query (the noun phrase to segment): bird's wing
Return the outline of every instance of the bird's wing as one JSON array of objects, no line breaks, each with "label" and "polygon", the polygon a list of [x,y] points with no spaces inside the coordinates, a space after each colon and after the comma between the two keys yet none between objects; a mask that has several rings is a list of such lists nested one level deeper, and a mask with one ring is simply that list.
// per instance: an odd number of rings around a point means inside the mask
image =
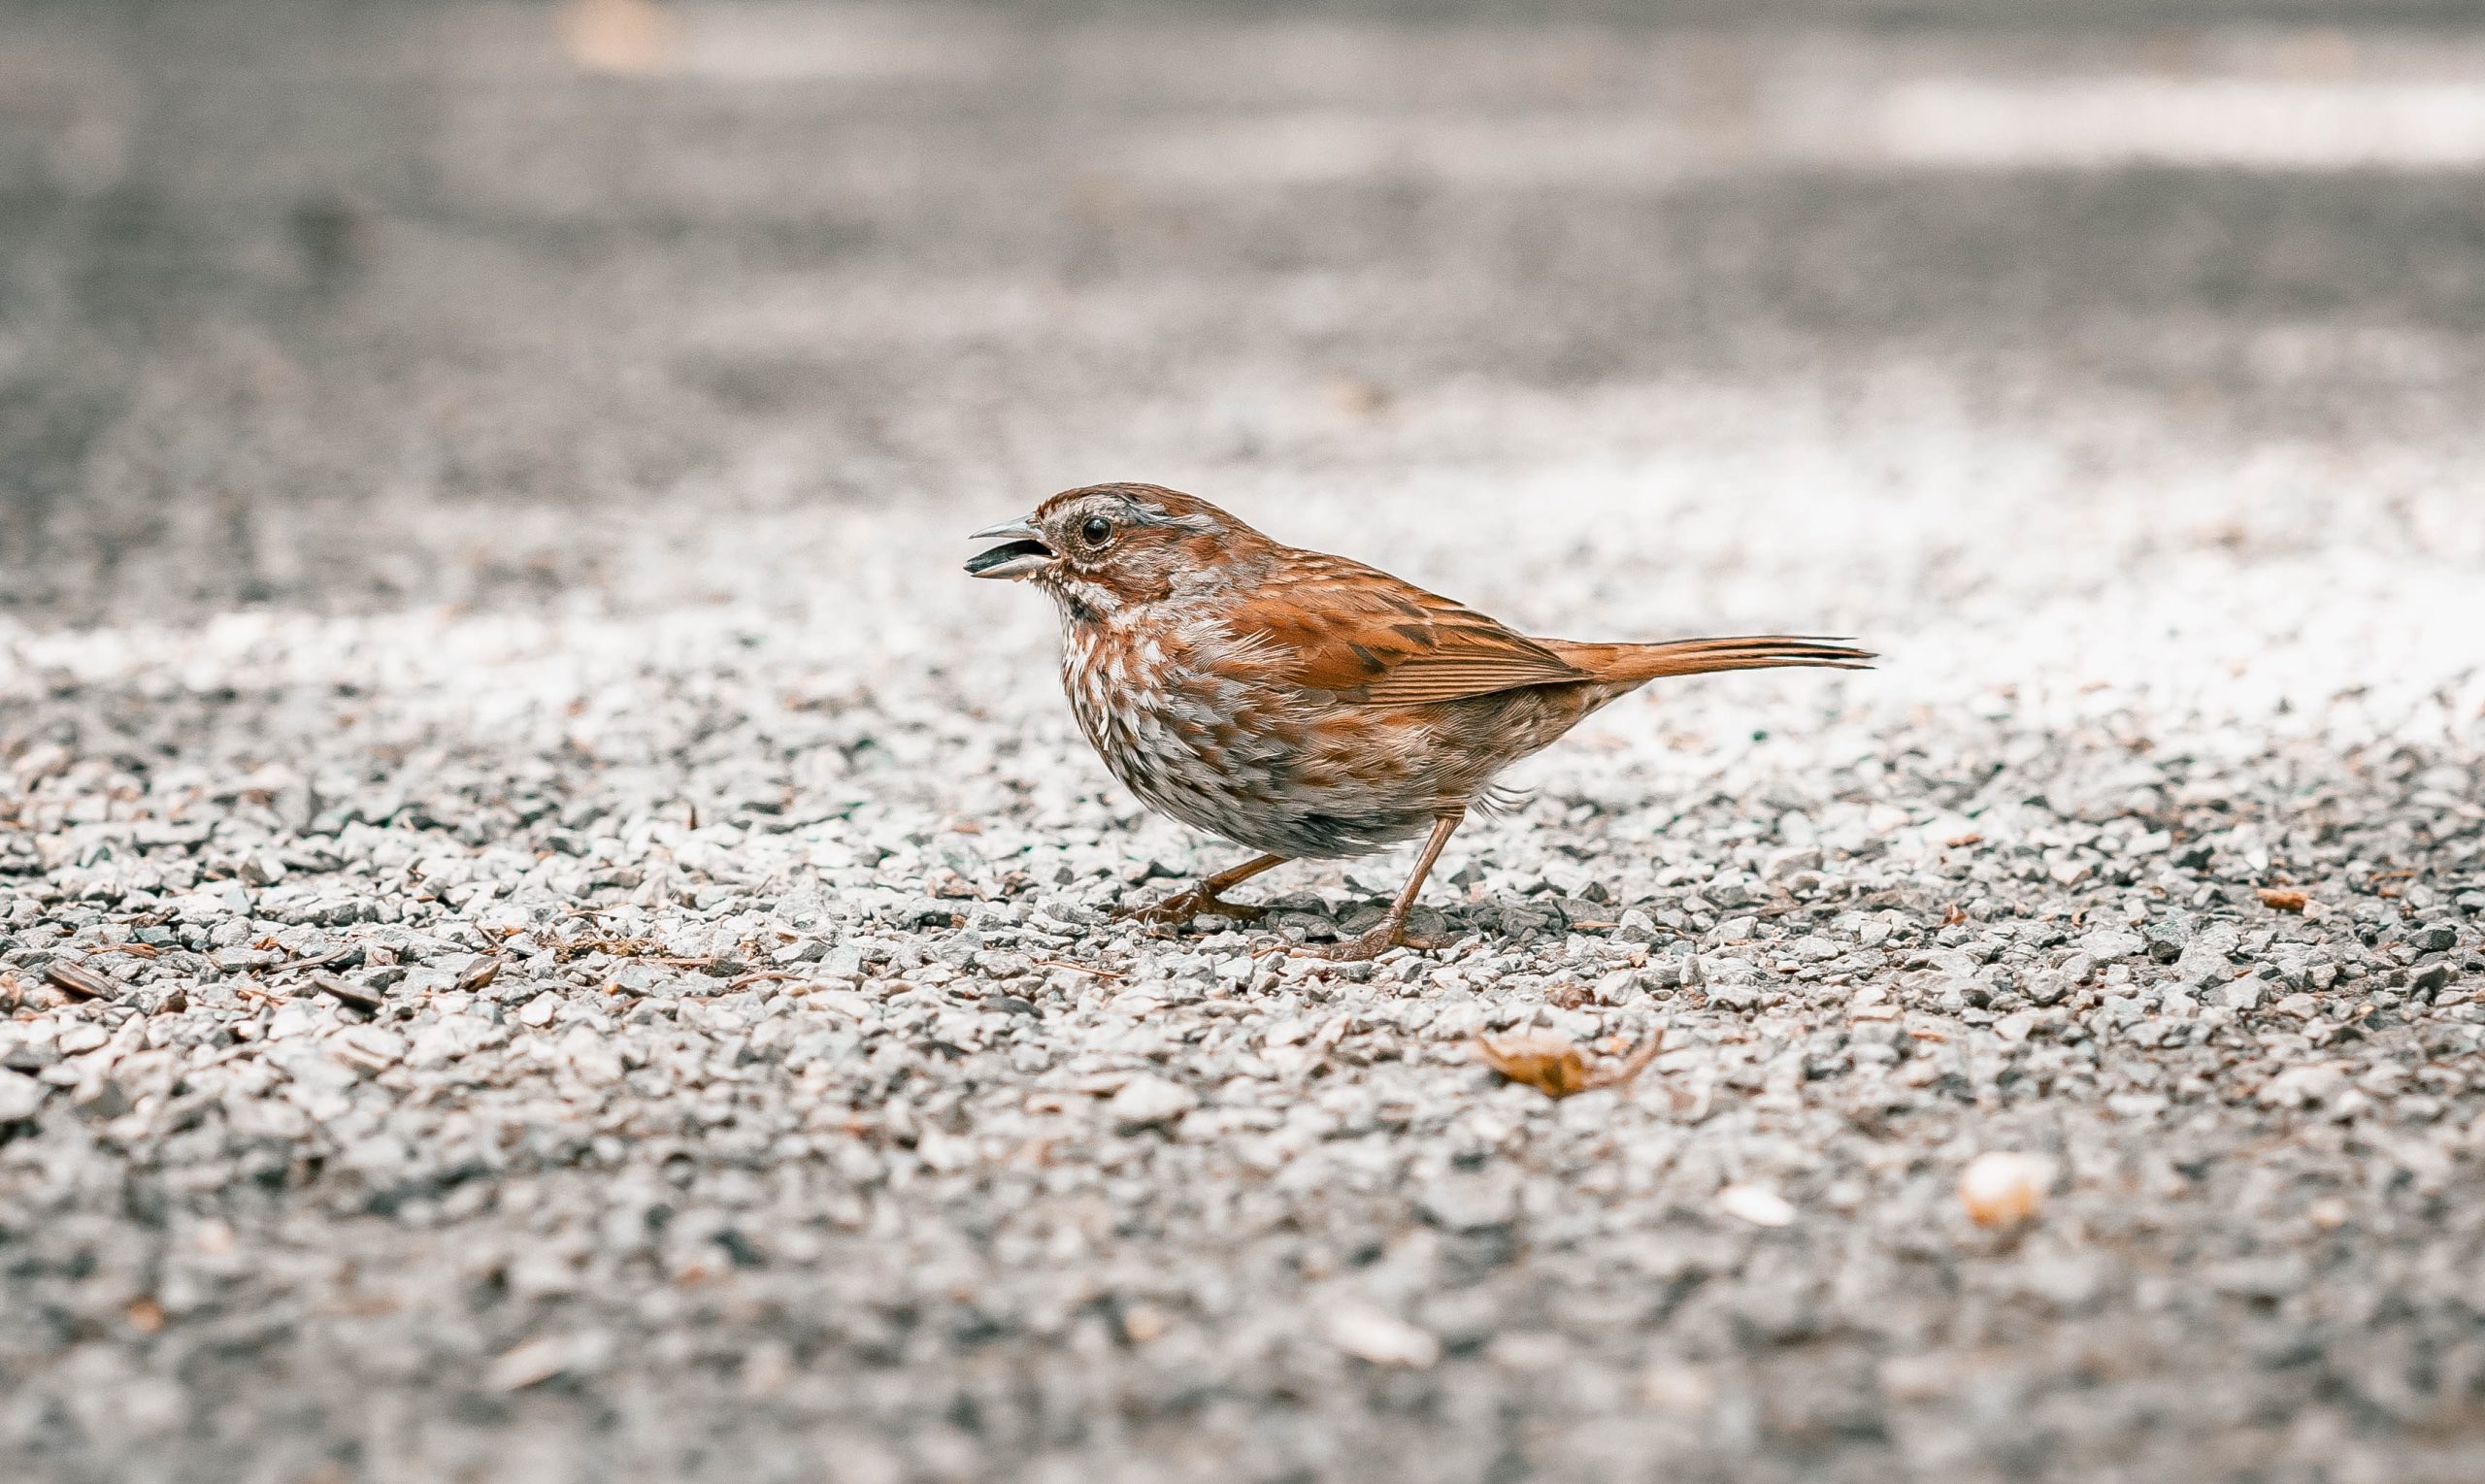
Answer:
[{"label": "bird's wing", "polygon": [[1342,700],[1378,705],[1416,705],[1451,701],[1526,686],[1581,680],[1588,676],[1542,645],[1483,614],[1368,567],[1340,558],[1305,554],[1224,616],[1240,656],[1273,681],[1333,693]]}]

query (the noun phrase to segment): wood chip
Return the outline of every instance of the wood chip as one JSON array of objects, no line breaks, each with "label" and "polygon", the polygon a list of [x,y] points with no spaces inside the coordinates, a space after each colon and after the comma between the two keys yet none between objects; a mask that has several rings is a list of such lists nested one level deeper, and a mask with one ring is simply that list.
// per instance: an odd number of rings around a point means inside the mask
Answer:
[{"label": "wood chip", "polygon": [[371,988],[326,973],[315,973],[306,980],[314,991],[326,994],[348,1006],[375,1014],[384,1003],[381,994]]},{"label": "wood chip", "polygon": [[1029,961],[1037,967],[1067,971],[1085,975],[1110,980],[1120,980],[1124,975],[1117,971],[1051,958],[1034,958]]},{"label": "wood chip", "polygon": [[730,980],[726,986],[729,991],[745,989],[763,982],[787,982],[800,983],[809,982],[803,974],[789,972],[770,970],[747,973]]},{"label": "wood chip", "polygon": [[340,968],[354,960],[363,950],[359,944],[350,944],[321,955],[295,959],[270,971],[274,975],[299,972]]},{"label": "wood chip", "polygon": [[2305,911],[2308,905],[2308,895],[2300,890],[2269,887],[2259,888],[2257,895],[2263,905],[2276,910],[2300,914]]},{"label": "wood chip", "polygon": [[124,987],[119,981],[77,962],[56,958],[48,963],[44,972],[47,980],[69,994],[83,999],[97,1000],[117,998]]}]

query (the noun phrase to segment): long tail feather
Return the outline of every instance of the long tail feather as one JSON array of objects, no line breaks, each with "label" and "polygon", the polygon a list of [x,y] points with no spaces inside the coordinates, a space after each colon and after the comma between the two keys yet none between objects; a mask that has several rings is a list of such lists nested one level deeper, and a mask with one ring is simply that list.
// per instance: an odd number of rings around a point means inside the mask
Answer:
[{"label": "long tail feather", "polygon": [[1545,644],[1564,660],[1601,680],[1642,681],[1659,677],[1778,667],[1869,668],[1876,655],[1835,639],[1792,636],[1745,636],[1707,638],[1650,643],[1591,643],[1553,642]]}]

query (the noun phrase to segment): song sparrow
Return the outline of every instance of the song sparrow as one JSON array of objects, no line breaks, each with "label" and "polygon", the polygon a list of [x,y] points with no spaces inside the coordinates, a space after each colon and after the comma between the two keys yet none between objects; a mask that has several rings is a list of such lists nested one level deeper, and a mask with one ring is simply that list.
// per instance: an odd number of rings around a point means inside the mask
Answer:
[{"label": "song sparrow", "polygon": [[1427,836],[1411,876],[1376,927],[1327,953],[1364,960],[1405,940],[1405,924],[1427,874],[1469,808],[1485,802],[1495,774],[1560,738],[1587,714],[1656,677],[1781,666],[1863,667],[1872,655],[1831,640],[1776,636],[1702,639],[1657,643],[1595,643],[1525,637],[1494,619],[1352,560],[1282,545],[1204,500],[1156,485],[1118,482],[1060,492],[1028,516],[975,533],[1002,543],[966,563],[975,577],[1031,580],[1054,598],[1064,626],[1063,681],[1078,724],[1115,775],[1154,808],[1262,854],[1133,915],[1171,924],[1207,911],[1255,921],[1262,910],[1223,901],[1222,892],[1289,859],[1356,856]]}]

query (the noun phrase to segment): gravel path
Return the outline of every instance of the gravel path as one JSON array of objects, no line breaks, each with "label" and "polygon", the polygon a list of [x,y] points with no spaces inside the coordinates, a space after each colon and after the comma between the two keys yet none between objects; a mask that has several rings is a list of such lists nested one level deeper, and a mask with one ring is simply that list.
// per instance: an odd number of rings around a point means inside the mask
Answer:
[{"label": "gravel path", "polygon": [[[1257,182],[1212,205],[1097,195],[1095,238],[975,236],[984,161],[888,194],[857,262],[718,269],[765,239],[737,184],[667,231],[644,203],[580,238],[533,219],[369,196],[378,254],[330,312],[283,301],[253,342],[248,282],[107,280],[173,320],[12,311],[20,361],[103,385],[112,357],[159,344],[155,392],[105,407],[78,445],[21,444],[22,487],[89,496],[18,516],[47,543],[0,644],[0,1471],[56,1480],[1135,1479],[2458,1480],[2485,1468],[2485,625],[2467,188],[2432,179],[1737,177],[1634,196],[1579,185],[1541,259],[1620,317],[1532,321],[1552,291],[1488,244],[1548,204],[1514,186]],[[1300,542],[1348,550],[1538,630],[1593,639],[1784,628],[1858,634],[1886,668],[1683,681],[1617,707],[1517,776],[1531,803],[1456,838],[1424,907],[1453,947],[1346,971],[1267,950],[1361,927],[1405,857],[1271,874],[1261,928],[1153,940],[1105,914],[1230,854],[1139,809],[1078,741],[1051,678],[1051,620],[1036,594],[965,579],[966,531],[1097,477],[1169,478]],[[1555,1035],[1608,1062],[1662,1040],[1629,1083],[1554,1102],[1479,1065],[1474,1038]],[[393,366],[463,409],[488,469],[383,451]],[[1978,1228],[1956,1188],[1985,1151],[2040,1156],[2042,1204],[2022,1227]],[[1004,94],[992,116],[1138,139],[1163,102]],[[573,275],[547,317],[435,324],[415,311],[456,260],[502,309]],[[1315,233],[1252,265],[1309,201],[1411,289],[1339,280]],[[650,85],[679,118],[743,119],[761,181],[797,147],[683,82]],[[149,480],[256,468],[223,519],[148,499]],[[100,208],[61,193],[14,272],[69,261]],[[2203,223],[2269,246],[2214,289],[2190,274]],[[154,229],[262,264],[168,194]],[[538,105],[563,148],[610,98],[558,90]],[[560,342],[647,356],[545,379]],[[534,482],[578,429],[586,495]],[[1723,336],[1695,310],[1742,295],[1759,327]],[[1062,139],[1029,126],[999,158],[1049,163]],[[1059,268],[1014,288],[977,252]],[[1131,40],[1108,29],[1067,47],[1090,68]],[[1196,256],[1142,246],[1186,219]],[[677,436],[692,468],[632,461]]]},{"label": "gravel path", "polygon": [[[14,637],[5,686],[17,825],[3,861],[13,1019],[0,1025],[7,1451],[65,1477],[656,1477],[1164,1476],[1614,1477],[1663,1458],[1678,1477],[2183,1476],[2364,1463],[2372,1477],[2462,1477],[2477,1467],[2480,1061],[2478,660],[2471,572],[2334,544],[2298,556],[2225,540],[2143,558],[2156,522],[2123,511],[2134,569],[2083,594],[2033,579],[2005,543],[1978,543],[1951,564],[1971,597],[1814,605],[1891,649],[1885,672],[1682,684],[1618,713],[1532,771],[1533,806],[1461,834],[1429,904],[1458,946],[1351,973],[1271,954],[1266,932],[1150,942],[1102,910],[1223,855],[1135,810],[1068,726],[1030,593],[963,590],[954,547],[880,524],[845,530],[852,590],[775,610],[739,603],[640,615],[292,617]],[[1558,534],[1483,500],[1368,534],[1363,547],[1574,629],[1667,632],[1744,592],[1869,588],[1847,543],[1713,516],[1715,548],[1664,596],[1601,597],[1630,567],[1547,552],[1503,570],[1478,559]],[[1554,1104],[1477,1066],[1470,1039],[1528,1027],[1617,1052],[1665,1036],[1636,1082]],[[1952,1195],[1963,1163],[1987,1148],[2054,1156],[2061,1184],[2024,1235],[1978,1233]],[[1276,935],[1319,940],[1360,925],[1399,862],[1276,876]],[[1652,543],[1698,502],[1615,511],[1599,545]],[[42,977],[65,961],[110,976],[110,999],[71,1003]],[[1758,1186],[1793,1206],[1776,1228],[1733,1215],[1723,1189]],[[315,991],[322,972],[378,996],[376,1015]],[[2262,905],[2269,885],[2303,891],[2301,915]]]}]

